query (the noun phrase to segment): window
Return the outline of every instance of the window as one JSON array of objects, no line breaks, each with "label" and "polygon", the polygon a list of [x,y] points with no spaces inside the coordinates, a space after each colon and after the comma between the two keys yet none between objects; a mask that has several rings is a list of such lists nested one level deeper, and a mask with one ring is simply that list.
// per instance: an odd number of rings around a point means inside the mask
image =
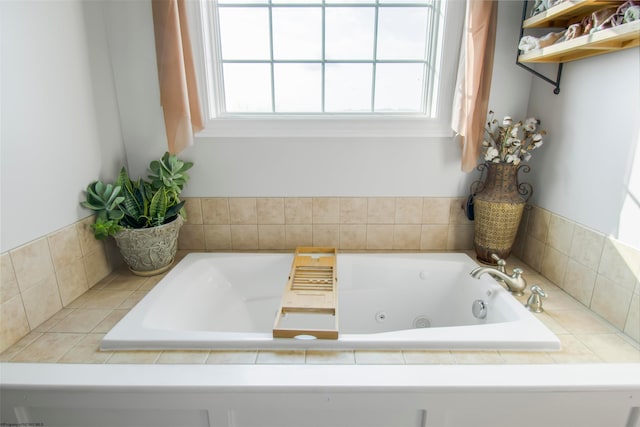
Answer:
[{"label": "window", "polygon": [[[196,57],[199,61],[199,83],[202,101],[214,135],[224,135],[235,127],[244,127],[244,135],[248,132],[245,120],[253,120],[253,130],[261,135],[299,133],[314,135],[314,127],[323,135],[355,136],[386,133],[396,136],[413,136],[417,129],[419,134],[449,133],[450,102],[456,71],[462,12],[462,1],[414,0],[205,0],[193,3],[191,23]],[[402,126],[400,135],[392,128]],[[284,123],[291,125],[285,131]]]}]

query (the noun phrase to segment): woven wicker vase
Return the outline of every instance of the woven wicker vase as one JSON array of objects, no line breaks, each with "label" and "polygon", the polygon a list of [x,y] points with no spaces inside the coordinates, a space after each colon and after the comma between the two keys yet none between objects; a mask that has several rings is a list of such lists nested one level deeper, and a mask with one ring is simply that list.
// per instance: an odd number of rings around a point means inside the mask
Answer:
[{"label": "woven wicker vase", "polygon": [[474,247],[479,261],[489,264],[497,264],[490,255],[495,254],[504,259],[510,255],[517,233],[525,204],[525,200],[519,192],[517,179],[518,167],[512,164],[500,163],[486,163],[487,176],[479,192],[474,197],[475,230],[474,241]]},{"label": "woven wicker vase", "polygon": [[137,229],[124,229],[118,232],[114,237],[124,260],[134,274],[141,276],[151,276],[165,272],[172,266],[177,250],[177,242],[180,228],[183,224],[182,216],[178,216],[175,220],[157,227]]}]

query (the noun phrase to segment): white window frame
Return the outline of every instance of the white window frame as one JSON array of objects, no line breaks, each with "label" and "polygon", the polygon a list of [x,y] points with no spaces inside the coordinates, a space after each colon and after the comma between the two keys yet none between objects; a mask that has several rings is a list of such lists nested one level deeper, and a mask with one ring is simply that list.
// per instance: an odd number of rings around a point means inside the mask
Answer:
[{"label": "white window frame", "polygon": [[434,10],[441,18],[438,37],[442,38],[442,43],[436,55],[436,63],[441,75],[437,79],[431,107],[434,117],[427,117],[421,114],[386,115],[381,113],[357,114],[306,114],[302,115],[272,114],[267,115],[261,114],[219,114],[221,106],[217,104],[217,89],[209,74],[214,73],[218,79],[221,68],[215,62],[217,29],[211,22],[215,9],[213,0],[193,0],[187,2],[192,46],[195,62],[201,106],[205,122],[205,129],[197,134],[195,138],[225,138],[316,137],[416,138],[433,137],[451,137],[451,111],[458,64],[461,35],[464,19],[464,0],[436,0]]}]

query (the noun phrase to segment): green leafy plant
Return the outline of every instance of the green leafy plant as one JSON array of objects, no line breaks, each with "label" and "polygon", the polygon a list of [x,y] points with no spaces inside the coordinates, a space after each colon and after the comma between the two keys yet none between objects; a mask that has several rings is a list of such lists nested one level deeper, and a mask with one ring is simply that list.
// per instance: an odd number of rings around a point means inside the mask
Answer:
[{"label": "green leafy plant", "polygon": [[86,199],[81,205],[96,212],[96,220],[92,227],[96,239],[102,240],[115,234],[123,228],[148,228],[162,225],[172,221],[179,215],[185,218],[184,203],[178,197],[190,177],[186,172],[194,163],[181,161],[174,155],[166,152],[160,160],[155,160],[150,163],[148,181],[141,178],[135,181],[131,180],[126,168],[122,168],[114,184],[106,184],[101,181],[95,181],[87,187]]}]

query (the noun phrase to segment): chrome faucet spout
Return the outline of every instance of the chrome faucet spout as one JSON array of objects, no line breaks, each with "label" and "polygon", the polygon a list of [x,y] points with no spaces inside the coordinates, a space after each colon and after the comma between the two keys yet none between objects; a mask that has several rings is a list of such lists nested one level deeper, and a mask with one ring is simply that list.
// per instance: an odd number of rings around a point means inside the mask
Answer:
[{"label": "chrome faucet spout", "polygon": [[478,279],[484,274],[486,273],[490,275],[500,283],[504,284],[510,292],[518,296],[523,295],[527,285],[526,281],[522,276],[523,270],[516,268],[513,269],[513,274],[509,275],[495,268],[489,267],[478,267],[470,272],[471,277]]}]

